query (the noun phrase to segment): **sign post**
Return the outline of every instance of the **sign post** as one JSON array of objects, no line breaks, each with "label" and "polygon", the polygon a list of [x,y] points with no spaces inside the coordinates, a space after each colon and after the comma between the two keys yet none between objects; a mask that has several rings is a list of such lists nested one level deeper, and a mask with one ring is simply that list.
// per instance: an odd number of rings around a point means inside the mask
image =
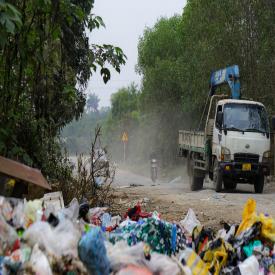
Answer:
[{"label": "sign post", "polygon": [[123,157],[125,163],[126,161],[126,144],[128,141],[128,136],[127,132],[123,132],[122,138],[121,139],[123,143]]}]

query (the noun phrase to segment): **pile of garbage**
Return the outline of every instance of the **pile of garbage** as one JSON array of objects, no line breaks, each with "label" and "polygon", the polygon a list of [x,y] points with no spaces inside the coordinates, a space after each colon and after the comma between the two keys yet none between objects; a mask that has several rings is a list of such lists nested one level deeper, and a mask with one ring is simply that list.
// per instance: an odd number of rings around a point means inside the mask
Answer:
[{"label": "pile of garbage", "polygon": [[191,208],[186,216],[182,221],[173,223],[162,220],[158,212],[147,213],[143,212],[139,204],[128,210],[124,217],[110,215],[107,208],[90,208],[88,203],[84,201],[80,203],[75,199],[66,207],[57,207],[53,204],[45,204],[43,200],[25,201],[9,198],[0,197],[0,274],[99,274],[117,274],[121,275],[130,274],[176,274],[275,274],[275,220],[267,214],[256,214],[256,203],[253,199],[249,199],[244,207],[242,220],[240,224],[224,224],[224,228],[216,232],[210,228],[203,227]]}]

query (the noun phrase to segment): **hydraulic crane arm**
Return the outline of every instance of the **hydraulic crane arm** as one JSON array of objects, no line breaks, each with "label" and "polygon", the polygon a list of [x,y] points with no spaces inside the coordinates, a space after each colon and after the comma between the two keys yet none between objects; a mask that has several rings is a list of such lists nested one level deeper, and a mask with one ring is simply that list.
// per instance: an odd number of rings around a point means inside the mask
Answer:
[{"label": "hydraulic crane arm", "polygon": [[214,72],[211,74],[210,85],[211,85],[210,92],[210,96],[214,95],[217,87],[223,85],[227,83],[229,86],[231,90],[231,98],[234,99],[240,99],[241,95],[240,88],[240,79],[239,68],[237,65],[233,65],[235,66],[228,67],[224,69]]}]

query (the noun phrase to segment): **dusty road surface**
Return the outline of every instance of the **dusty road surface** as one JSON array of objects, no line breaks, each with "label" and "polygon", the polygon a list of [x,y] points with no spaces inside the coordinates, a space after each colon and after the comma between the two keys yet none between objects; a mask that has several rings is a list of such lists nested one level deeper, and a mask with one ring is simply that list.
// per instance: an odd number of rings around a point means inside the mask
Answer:
[{"label": "dusty road surface", "polygon": [[177,221],[182,220],[190,207],[194,210],[202,224],[216,228],[222,227],[221,222],[226,222],[233,223],[240,222],[242,213],[243,207],[248,198],[254,198],[257,203],[257,211],[269,214],[275,218],[275,183],[267,183],[262,194],[255,194],[253,185],[238,184],[236,191],[217,193],[214,191],[212,182],[207,180],[204,182],[204,186],[201,191],[191,192],[189,188],[189,178],[183,174],[171,180],[159,181],[155,184],[147,177],[143,176],[124,170],[118,168],[114,184],[116,191],[116,200],[119,205],[118,211],[122,213],[139,201],[141,202],[145,211],[151,211],[156,210],[161,213],[161,217],[170,221]]}]

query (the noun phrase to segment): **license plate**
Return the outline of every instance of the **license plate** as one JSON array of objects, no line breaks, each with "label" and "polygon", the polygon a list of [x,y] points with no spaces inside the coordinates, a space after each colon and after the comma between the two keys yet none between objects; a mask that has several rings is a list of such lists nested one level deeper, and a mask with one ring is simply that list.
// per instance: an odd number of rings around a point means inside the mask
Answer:
[{"label": "license plate", "polygon": [[251,164],[250,163],[246,163],[242,165],[242,171],[251,171]]}]

